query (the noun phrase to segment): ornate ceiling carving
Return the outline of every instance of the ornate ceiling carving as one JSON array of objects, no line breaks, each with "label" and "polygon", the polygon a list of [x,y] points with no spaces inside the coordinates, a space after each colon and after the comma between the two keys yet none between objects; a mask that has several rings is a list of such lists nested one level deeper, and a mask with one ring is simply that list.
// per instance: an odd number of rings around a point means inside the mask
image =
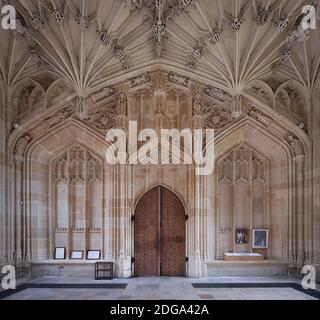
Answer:
[{"label": "ornate ceiling carving", "polygon": [[[261,82],[281,75],[282,83],[290,79],[302,87],[305,92],[320,84],[320,43],[318,30],[305,31],[301,29],[301,10],[304,4],[317,3],[310,0],[272,0],[268,1],[248,0],[227,1],[213,0],[83,0],[77,1],[11,0],[19,14],[16,32],[0,30],[1,41],[0,48],[0,80],[3,87],[20,88],[25,80],[34,79],[41,73],[61,81],[53,91],[57,90],[62,93],[67,88],[69,95],[78,96],[85,109],[90,97],[95,101],[113,95],[112,86],[123,81],[124,77],[129,80],[132,87],[138,86],[148,81],[148,74],[154,67],[172,70],[168,77],[169,81],[185,87],[189,86],[190,79],[195,79],[209,86],[205,93],[219,101],[224,96],[239,97],[246,89],[264,97],[269,104],[273,99],[271,92],[259,87]],[[33,91],[20,91],[23,96],[15,98],[28,100],[28,106],[38,103],[36,99],[44,100],[45,108],[54,103],[56,94],[47,93],[48,87],[40,81],[34,86]],[[101,98],[102,91],[106,94]],[[299,107],[292,106],[298,111]]]}]

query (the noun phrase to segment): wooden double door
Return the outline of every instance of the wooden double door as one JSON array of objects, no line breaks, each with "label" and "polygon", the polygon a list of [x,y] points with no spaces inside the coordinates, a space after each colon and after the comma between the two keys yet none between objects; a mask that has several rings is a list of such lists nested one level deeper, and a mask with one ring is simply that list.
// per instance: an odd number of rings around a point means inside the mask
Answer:
[{"label": "wooden double door", "polygon": [[185,252],[185,225],[186,217],[183,205],[177,196],[167,189],[163,187],[159,186],[146,193],[141,199],[137,205],[135,213],[134,228],[134,275],[139,277],[148,276],[185,276],[185,267],[186,263]]}]

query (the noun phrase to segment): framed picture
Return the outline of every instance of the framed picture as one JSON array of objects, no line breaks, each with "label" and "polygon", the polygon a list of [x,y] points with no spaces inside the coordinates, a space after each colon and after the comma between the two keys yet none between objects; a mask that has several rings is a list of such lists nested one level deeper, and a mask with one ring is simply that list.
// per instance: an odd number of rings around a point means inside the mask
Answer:
[{"label": "framed picture", "polygon": [[246,229],[236,229],[235,236],[236,245],[237,244],[247,244],[248,242],[248,230]]},{"label": "framed picture", "polygon": [[70,259],[73,260],[82,260],[83,258],[83,253],[85,252],[81,251],[79,251],[75,250],[71,252]]},{"label": "framed picture", "polygon": [[101,252],[100,250],[88,250],[87,253],[87,260],[100,260]]},{"label": "framed picture", "polygon": [[266,229],[253,229],[252,247],[255,248],[268,248],[268,230]]},{"label": "framed picture", "polygon": [[56,247],[54,253],[54,259],[57,260],[65,260],[66,258],[66,248],[64,247]]}]

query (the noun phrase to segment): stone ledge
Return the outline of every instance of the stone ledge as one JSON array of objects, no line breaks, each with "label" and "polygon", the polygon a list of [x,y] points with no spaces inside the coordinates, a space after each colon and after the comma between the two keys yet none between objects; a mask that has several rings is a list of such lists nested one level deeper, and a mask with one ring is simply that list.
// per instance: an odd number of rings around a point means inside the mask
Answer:
[{"label": "stone ledge", "polygon": [[277,261],[266,260],[258,261],[222,261],[213,261],[207,262],[207,276],[258,276],[287,276],[289,263],[285,262]]},{"label": "stone ledge", "polygon": [[91,260],[81,259],[77,260],[75,259],[73,260],[68,259],[64,260],[42,260],[32,261],[31,260],[30,265],[49,265],[62,264],[66,265],[79,264],[93,264],[97,262],[109,262],[112,260]]},{"label": "stone ledge", "polygon": [[[42,260],[40,261],[32,261],[30,264],[31,274],[32,278],[44,276],[65,276],[90,277],[94,278],[95,274],[95,262],[110,262],[110,260]],[[114,276],[119,276],[116,272]],[[117,270],[115,265],[115,271]]]}]

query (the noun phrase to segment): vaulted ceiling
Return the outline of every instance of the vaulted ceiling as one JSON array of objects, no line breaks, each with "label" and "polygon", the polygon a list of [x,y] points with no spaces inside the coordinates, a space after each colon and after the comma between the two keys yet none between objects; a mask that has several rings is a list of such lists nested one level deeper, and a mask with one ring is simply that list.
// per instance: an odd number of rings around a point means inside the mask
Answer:
[{"label": "vaulted ceiling", "polygon": [[98,0],[13,0],[0,2],[0,4],[10,3],[15,6],[19,14],[18,24],[16,32],[0,30],[0,70],[1,82],[4,87],[14,87],[24,80],[44,74],[42,82],[60,78],[64,78],[79,96],[87,96],[96,91],[134,75],[161,66],[224,90],[232,95],[238,95],[255,84],[258,80],[268,84],[273,90],[273,82],[282,83],[291,79],[306,90],[312,90],[320,84],[320,30],[305,30],[301,28],[302,6],[309,4],[317,5],[317,1],[305,0]]}]

